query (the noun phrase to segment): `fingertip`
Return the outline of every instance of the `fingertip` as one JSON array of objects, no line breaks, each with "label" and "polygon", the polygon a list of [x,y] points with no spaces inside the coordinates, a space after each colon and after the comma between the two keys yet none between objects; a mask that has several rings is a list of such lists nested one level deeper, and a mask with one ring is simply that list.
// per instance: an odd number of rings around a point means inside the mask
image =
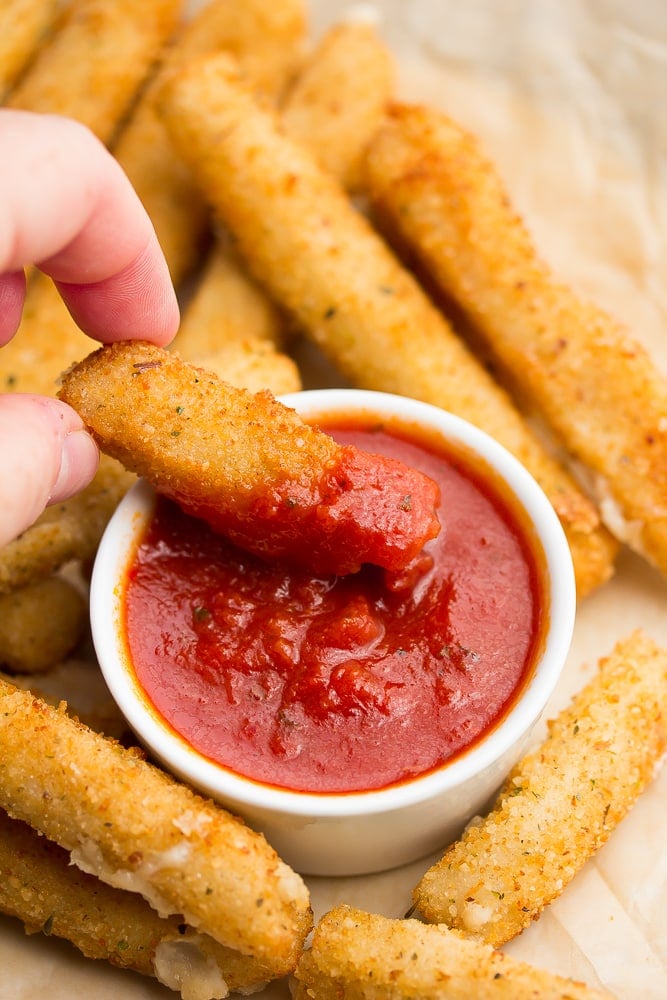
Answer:
[{"label": "fingertip", "polygon": [[98,461],[97,446],[85,430],[80,417],[71,407],[57,399],[24,394],[0,396],[0,457],[2,472],[0,479],[0,546],[14,539],[37,519],[48,504],[62,501],[84,487],[95,474]]},{"label": "fingertip", "polygon": [[77,284],[57,283],[60,292],[77,324],[88,333],[104,343],[133,339],[145,340],[164,347],[174,338],[180,323],[180,313],[176,294],[167,265],[156,237],[152,237],[141,253],[121,272],[102,281],[89,284]]},{"label": "fingertip", "polygon": [[153,316],[151,335],[147,338],[145,332],[137,339],[149,339],[158,346],[166,346],[176,336],[180,323],[180,311],[177,296],[166,259],[155,232],[153,232],[149,241],[144,260],[137,268],[138,280],[152,287],[156,298],[156,306]]},{"label": "fingertip", "polygon": [[166,295],[163,307],[164,321],[161,328],[153,338],[152,342],[161,347],[165,347],[171,343],[179,329],[181,317],[179,305],[173,287],[171,287],[171,294]]}]

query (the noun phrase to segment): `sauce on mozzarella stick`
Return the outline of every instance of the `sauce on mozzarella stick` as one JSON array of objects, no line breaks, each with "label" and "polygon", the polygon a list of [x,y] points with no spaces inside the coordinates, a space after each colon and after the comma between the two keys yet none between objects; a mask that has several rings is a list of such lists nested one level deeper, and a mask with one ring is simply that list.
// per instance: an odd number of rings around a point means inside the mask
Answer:
[{"label": "sauce on mozzarella stick", "polygon": [[408,246],[439,290],[462,310],[477,337],[532,411],[540,416],[577,465],[577,471],[597,501],[607,528],[667,574],[667,382],[643,346],[622,325],[598,307],[577,297],[572,288],[559,281],[539,256],[530,235],[511,203],[499,173],[475,137],[442,113],[420,106],[396,105],[371,144],[367,161],[367,185],[370,198],[383,224]]},{"label": "sauce on mozzarella stick", "polygon": [[255,394],[230,386],[211,373],[184,362],[172,353],[143,343],[129,342],[103,347],[66,374],[59,396],[77,410],[103,449],[193,515],[200,517],[239,546],[267,559],[283,558],[317,573],[340,575],[356,571],[367,562],[392,572],[406,569],[440,528],[435,511],[439,491],[431,479],[398,461],[337,444],[331,437],[306,422],[267,392]]}]

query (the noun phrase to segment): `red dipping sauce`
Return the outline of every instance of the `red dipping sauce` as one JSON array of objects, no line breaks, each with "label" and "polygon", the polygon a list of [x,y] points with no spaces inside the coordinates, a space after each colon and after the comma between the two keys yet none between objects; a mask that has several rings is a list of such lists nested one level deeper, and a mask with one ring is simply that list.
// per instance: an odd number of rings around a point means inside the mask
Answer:
[{"label": "red dipping sauce", "polygon": [[439,485],[441,533],[427,544],[415,569],[403,580],[368,564],[355,574],[314,578],[283,563],[267,563],[240,550],[162,497],[128,570],[124,603],[127,645],[138,683],[158,714],[197,751],[243,776],[272,785],[304,792],[335,793],[379,789],[428,773],[466,750],[502,720],[530,677],[545,626],[540,568],[529,532],[491,477],[474,472],[462,455],[402,430],[337,425],[324,428],[342,443],[398,459],[430,476]]}]

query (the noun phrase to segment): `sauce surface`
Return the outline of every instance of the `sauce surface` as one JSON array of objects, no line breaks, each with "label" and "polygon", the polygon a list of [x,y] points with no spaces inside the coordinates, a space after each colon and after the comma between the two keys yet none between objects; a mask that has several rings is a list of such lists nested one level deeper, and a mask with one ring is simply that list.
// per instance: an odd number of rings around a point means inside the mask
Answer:
[{"label": "sauce surface", "polygon": [[138,682],[156,710],[178,734],[206,756],[247,777],[288,789],[334,793],[382,788],[427,773],[475,743],[504,716],[530,672],[542,625],[540,576],[533,551],[514,514],[489,483],[475,475],[460,457],[403,435],[401,431],[342,426],[324,428],[340,442],[399,459],[429,475],[440,486],[440,532],[406,572],[392,574],[367,564],[353,576],[315,578],[281,563],[269,564],[237,548],[161,497],[127,574],[125,600],[127,644]]}]

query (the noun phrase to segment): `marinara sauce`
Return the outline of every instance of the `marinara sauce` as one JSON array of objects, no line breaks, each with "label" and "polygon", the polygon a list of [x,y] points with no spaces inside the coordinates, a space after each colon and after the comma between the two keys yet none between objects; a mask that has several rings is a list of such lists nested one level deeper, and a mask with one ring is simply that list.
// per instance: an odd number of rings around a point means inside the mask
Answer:
[{"label": "marinara sauce", "polygon": [[355,574],[315,578],[284,563],[263,561],[242,551],[162,497],[127,572],[125,599],[127,645],[137,679],[155,710],[180,736],[205,756],[251,779],[302,792],[339,793],[383,788],[428,773],[475,743],[504,717],[530,673],[544,624],[539,566],[527,532],[491,480],[475,472],[461,455],[396,428],[337,425],[324,428],[340,442],[398,459],[426,473],[439,485],[441,530],[405,574],[393,575],[368,564]]}]

